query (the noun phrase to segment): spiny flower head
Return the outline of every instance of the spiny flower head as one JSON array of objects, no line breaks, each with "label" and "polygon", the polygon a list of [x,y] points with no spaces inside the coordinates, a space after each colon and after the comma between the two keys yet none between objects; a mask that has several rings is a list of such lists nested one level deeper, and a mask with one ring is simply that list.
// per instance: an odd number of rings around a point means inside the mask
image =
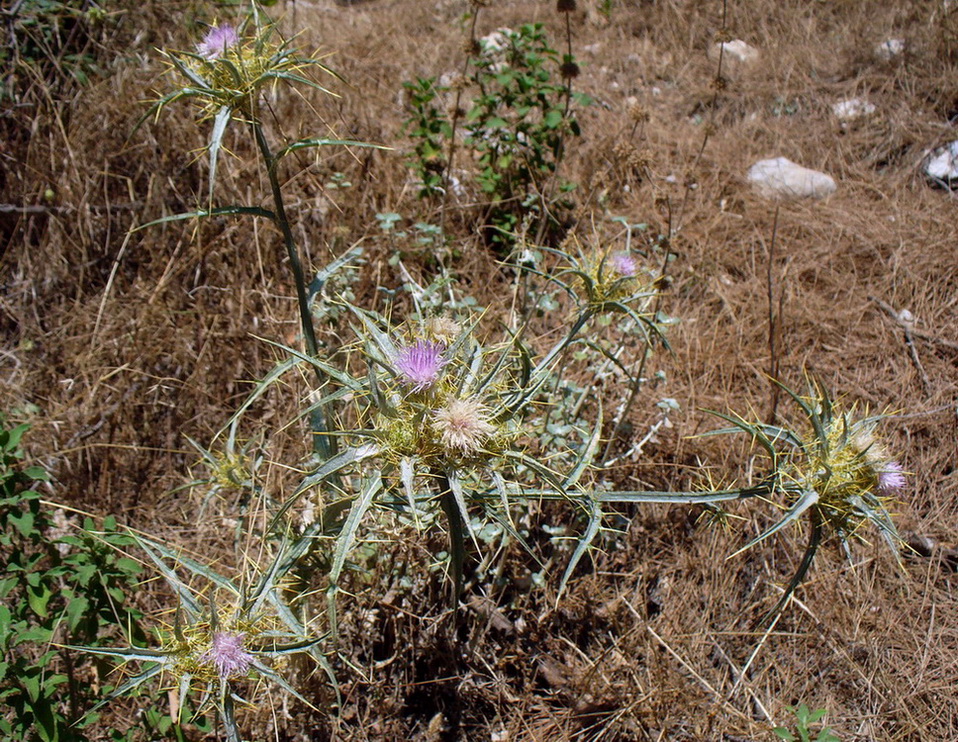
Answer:
[{"label": "spiny flower head", "polygon": [[480,451],[485,443],[495,434],[497,428],[489,421],[487,408],[477,399],[460,399],[452,398],[446,405],[433,413],[432,425],[442,444],[448,450],[464,454],[474,454]]},{"label": "spiny flower head", "polygon": [[196,50],[198,55],[208,60],[212,60],[224,56],[228,50],[239,43],[239,37],[234,27],[228,23],[211,27],[201,42],[197,45]]},{"label": "spiny flower head", "polygon": [[246,651],[244,647],[245,633],[239,632],[220,631],[213,634],[210,648],[201,656],[199,660],[211,663],[216,670],[221,679],[244,675],[248,672],[253,660],[253,655]]},{"label": "spiny flower head", "polygon": [[226,489],[239,488],[249,481],[251,476],[249,466],[250,462],[248,457],[243,454],[234,452],[214,452],[215,466],[212,467],[211,478],[218,486]]},{"label": "spiny flower head", "polygon": [[609,261],[613,269],[622,276],[627,277],[635,277],[638,272],[638,264],[634,257],[629,252],[621,251],[613,254]]},{"label": "spiny flower head", "polygon": [[806,441],[803,447],[808,457],[807,464],[797,476],[804,488],[813,489],[819,496],[819,508],[827,520],[841,532],[853,533],[864,520],[869,519],[868,509],[884,508],[884,502],[898,495],[907,483],[901,465],[890,456],[876,439],[874,433],[875,420],[853,420],[853,414],[846,412],[821,420],[823,437],[819,433]]},{"label": "spiny flower head", "polygon": [[248,33],[228,23],[219,24],[210,28],[192,52],[165,52],[172,66],[187,81],[185,86],[166,95],[155,104],[154,109],[159,110],[169,102],[184,97],[196,99],[202,106],[202,117],[207,118],[213,116],[224,107],[250,115],[256,114],[259,94],[264,87],[283,80],[293,83],[303,83],[323,89],[307,79],[303,72],[307,67],[318,67],[325,72],[334,74],[314,57],[299,57],[286,41],[279,39],[271,22],[261,23],[257,20],[255,27]]},{"label": "spiny flower head", "polygon": [[583,254],[580,260],[573,259],[573,268],[571,272],[579,278],[578,283],[588,302],[596,311],[600,312],[617,309],[613,303],[628,303],[640,313],[644,311],[656,294],[655,285],[650,283],[647,288],[640,280],[642,269],[636,257],[627,250],[611,252],[607,249]]},{"label": "spiny flower head", "polygon": [[441,372],[447,361],[443,358],[444,344],[425,340],[419,340],[411,345],[401,348],[394,359],[394,364],[402,383],[412,391],[419,392],[427,390],[439,379]]},{"label": "spiny flower head", "polygon": [[886,497],[893,497],[902,491],[907,483],[902,467],[897,461],[886,461],[878,472],[878,489],[881,494]]}]

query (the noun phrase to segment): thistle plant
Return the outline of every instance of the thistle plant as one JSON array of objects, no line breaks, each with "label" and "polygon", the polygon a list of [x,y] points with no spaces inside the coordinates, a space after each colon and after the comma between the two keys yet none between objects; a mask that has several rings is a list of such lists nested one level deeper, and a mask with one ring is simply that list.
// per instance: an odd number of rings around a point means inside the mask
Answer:
[{"label": "thistle plant", "polygon": [[[183,81],[183,86],[163,95],[143,118],[159,114],[167,105],[184,98],[198,103],[200,122],[213,121],[207,149],[209,154],[209,180],[208,205],[198,210],[166,217],[149,223],[146,227],[166,222],[196,218],[243,215],[269,219],[280,231],[295,284],[303,342],[308,353],[315,357],[319,352],[311,309],[315,282],[307,283],[305,266],[291,228],[280,183],[279,168],[285,157],[298,151],[327,146],[374,146],[361,142],[323,138],[299,139],[275,151],[264,129],[263,96],[265,91],[280,83],[309,86],[331,96],[333,92],[306,76],[310,70],[317,70],[329,76],[338,76],[316,56],[301,56],[288,40],[282,39],[275,25],[253,0],[248,19],[239,27],[224,23],[212,26],[193,51],[163,51],[172,69]],[[224,136],[231,122],[247,127],[259,153],[270,187],[273,209],[241,205],[213,206],[217,169]],[[314,432],[327,432],[327,416],[322,408],[317,408],[312,417]],[[317,434],[315,440],[324,456],[332,455],[333,438]],[[321,387],[327,380],[317,371],[316,382]]]},{"label": "thistle plant", "polygon": [[[171,623],[159,630],[159,648],[73,647],[77,650],[113,658],[123,663],[136,662],[142,666],[91,709],[90,714],[117,697],[130,693],[156,678],[168,688],[178,692],[180,716],[187,712],[190,694],[200,694],[194,709],[194,718],[211,707],[220,714],[229,742],[241,742],[236,716],[237,706],[251,705],[240,693],[245,685],[256,680],[269,681],[309,706],[309,702],[280,674],[293,655],[309,654],[322,666],[328,668],[324,655],[317,650],[322,636],[312,636],[286,597],[286,580],[306,546],[302,543],[281,542],[267,568],[251,579],[236,581],[157,541],[138,535],[135,540],[164,578],[178,601]],[[189,581],[182,579],[177,567],[192,575]]]},{"label": "thistle plant", "polygon": [[734,427],[713,431],[710,435],[744,432],[769,455],[770,473],[758,488],[763,496],[778,503],[785,513],[778,522],[740,549],[739,553],[756,545],[807,515],[809,522],[808,542],[800,564],[778,603],[767,613],[764,623],[778,616],[807,574],[821,545],[828,536],[835,536],[850,558],[850,544],[855,539],[863,539],[863,526],[872,525],[897,557],[901,541],[889,512],[889,507],[906,486],[906,480],[901,464],[889,454],[875,433],[882,416],[857,417],[854,408],[841,411],[821,382],[810,382],[807,394],[802,396],[780,384],[806,418],[798,429],[752,422],[719,413],[713,413],[731,422]]},{"label": "thistle plant", "polygon": [[[781,507],[784,515],[744,550],[807,518],[810,538],[795,574],[769,617],[778,616],[805,577],[826,537],[836,536],[846,549],[870,522],[895,550],[898,538],[887,508],[906,483],[901,466],[876,439],[877,419],[839,410],[821,384],[812,384],[806,397],[787,390],[804,417],[794,429],[716,413],[733,425],[709,434],[745,433],[768,454],[768,472],[758,483],[697,491],[613,491],[604,480],[602,462],[643,381],[645,365],[656,344],[666,345],[659,305],[669,249],[659,271],[647,268],[648,255],[631,247],[632,226],[624,244],[598,239],[584,246],[572,235],[560,247],[534,246],[544,261],[519,264],[523,276],[564,295],[562,331],[542,348],[522,321],[493,333],[483,312],[470,312],[449,275],[425,290],[403,275],[411,300],[382,313],[358,306],[348,294],[335,299],[343,344],[335,354],[321,352],[313,328],[312,300],[332,276],[359,256],[350,250],[319,271],[309,286],[283,201],[278,166],[294,151],[335,144],[365,146],[358,142],[305,138],[274,151],[263,128],[262,93],[279,81],[323,88],[303,75],[309,67],[333,75],[317,58],[298,56],[254,4],[249,21],[239,26],[217,25],[189,52],[168,52],[171,68],[187,82],[157,102],[154,112],[183,97],[199,103],[201,121],[211,121],[209,205],[153,223],[221,215],[248,215],[271,220],[279,230],[294,275],[305,350],[274,344],[286,356],[258,385],[209,447],[194,443],[208,469],[210,491],[235,489],[263,504],[265,520],[253,524],[245,511],[237,534],[248,538],[261,564],[234,579],[151,538],[136,539],[179,602],[154,648],[86,648],[90,652],[144,665],[102,702],[161,678],[183,698],[197,691],[200,709],[215,707],[231,740],[240,740],[236,715],[245,683],[265,679],[307,704],[286,676],[291,655],[308,654],[336,681],[320,644],[338,636],[338,607],[351,552],[381,512],[390,512],[415,529],[439,527],[446,533],[454,604],[463,592],[470,541],[480,550],[478,528],[491,522],[534,555],[512,517],[517,510],[539,500],[566,503],[587,521],[559,584],[559,596],[601,532],[610,505],[655,503],[720,509],[727,502],[760,498]],[[563,86],[552,85],[545,63],[559,60],[536,25],[502,35],[505,58],[497,61],[488,47],[474,64],[480,93],[466,117],[467,144],[479,155],[481,189],[489,196],[495,230],[514,239],[523,213],[549,219],[541,185],[556,172],[564,135],[579,133],[569,114],[572,68],[565,68]],[[302,476],[290,491],[267,492],[256,470],[265,462],[267,431],[240,446],[237,430],[254,403],[305,365],[318,382],[297,416],[312,420],[313,450],[290,468]],[[536,435],[553,414],[573,414],[558,393],[566,368],[584,348],[624,375],[629,394],[611,436],[605,439],[602,403],[577,445]],[[214,185],[224,133],[232,122],[249,129],[270,183],[273,207],[213,206]],[[438,188],[448,173],[442,162],[442,137],[453,137],[451,127],[424,122],[420,154],[425,187]],[[621,338],[603,340],[598,330],[615,320],[620,332],[638,338],[637,358],[629,358]],[[434,118],[431,83],[413,89],[419,118]],[[335,405],[338,428],[327,424]],[[325,612],[313,597],[325,594]],[[566,14],[575,3],[558,3]]]},{"label": "thistle plant", "polygon": [[[336,501],[332,507],[346,511],[330,531],[336,533],[329,575],[328,606],[332,630],[336,627],[335,597],[347,554],[357,538],[362,521],[374,505],[404,512],[417,521],[422,515],[432,519],[437,507],[446,523],[455,595],[461,590],[467,541],[475,536],[472,525],[474,508],[496,521],[521,542],[510,521],[510,503],[522,494],[517,471],[523,469],[564,492],[571,487],[582,470],[562,478],[537,458],[527,454],[520,442],[519,422],[534,403],[565,341],[533,367],[529,349],[513,336],[500,343],[481,344],[476,337],[477,319],[459,322],[449,317],[421,318],[393,327],[383,317],[357,307],[350,307],[362,326],[357,329],[357,347],[367,366],[364,376],[339,373],[317,360],[301,356],[304,362],[316,363],[348,389],[355,406],[355,427],[340,434],[344,441],[342,451],[310,472],[279,512],[282,516],[312,489],[328,483],[335,474],[352,483],[356,494],[343,493],[344,503]],[[329,513],[321,513],[314,523],[306,525],[306,533],[329,529]]]}]

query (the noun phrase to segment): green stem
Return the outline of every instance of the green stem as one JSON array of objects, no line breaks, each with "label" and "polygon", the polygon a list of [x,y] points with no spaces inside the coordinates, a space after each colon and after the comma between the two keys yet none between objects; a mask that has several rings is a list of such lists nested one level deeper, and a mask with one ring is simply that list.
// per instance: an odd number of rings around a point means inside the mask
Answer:
[{"label": "green stem", "polygon": [[818,505],[811,509],[811,526],[808,543],[801,562],[785,590],[781,598],[771,610],[765,615],[756,626],[760,628],[769,624],[784,610],[796,590],[804,580],[813,562],[824,535],[824,521]]},{"label": "green stem", "polygon": [[[314,358],[318,358],[318,348],[310,310],[305,275],[301,258],[287,216],[277,172],[278,161],[272,153],[261,124],[257,117],[252,115],[250,125],[266,167],[274,204],[274,222],[281,231],[295,282],[302,331],[307,353]],[[323,407],[318,407],[313,415],[312,426],[315,439],[314,444],[318,452],[327,459],[335,453],[334,439],[327,435],[329,430],[326,423],[326,415]],[[323,387],[327,380],[319,368],[312,366],[319,388]]]},{"label": "green stem", "polygon": [[453,606],[456,606],[462,593],[465,556],[465,528],[460,511],[447,476],[443,473],[436,472],[440,490],[440,504],[446,516],[449,530],[450,550],[450,559],[453,575]]},{"label": "green stem", "polygon": [[[648,360],[651,354],[653,337],[649,336],[648,341],[644,344],[643,355],[638,363],[638,367],[631,380],[629,396],[621,412],[618,416],[606,444],[600,462],[608,462],[612,448],[618,435],[626,421],[641,388],[642,380]],[[662,293],[660,289],[656,294],[652,314],[652,322],[657,321],[662,299]],[[665,277],[671,251],[671,243],[666,246],[665,254],[660,272],[660,277]],[[631,245],[631,227],[629,227],[629,241],[627,245]]]}]

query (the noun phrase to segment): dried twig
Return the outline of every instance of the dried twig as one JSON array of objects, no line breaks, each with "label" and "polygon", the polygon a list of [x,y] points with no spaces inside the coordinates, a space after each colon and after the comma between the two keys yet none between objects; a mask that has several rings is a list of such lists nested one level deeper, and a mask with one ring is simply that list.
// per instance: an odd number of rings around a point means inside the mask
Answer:
[{"label": "dried twig", "polygon": [[891,317],[903,330],[906,345],[913,364],[916,368],[921,378],[923,389],[926,394],[930,394],[931,388],[931,381],[924,369],[916,350],[914,341],[915,333],[913,329],[911,321],[904,318],[901,314],[897,312],[888,304],[882,300],[876,297],[869,297],[869,299],[875,303]]}]

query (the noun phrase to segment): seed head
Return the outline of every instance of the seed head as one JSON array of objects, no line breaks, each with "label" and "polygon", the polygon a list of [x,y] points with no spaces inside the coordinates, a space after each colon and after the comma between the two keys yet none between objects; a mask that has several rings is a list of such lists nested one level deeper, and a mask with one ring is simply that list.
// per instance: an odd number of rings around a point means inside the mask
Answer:
[{"label": "seed head", "polygon": [[567,61],[560,65],[560,74],[563,79],[570,80],[579,76],[580,70],[579,65],[572,61]]},{"label": "seed head", "polygon": [[556,9],[558,13],[568,13],[575,12],[577,8],[576,0],[557,0]]},{"label": "seed head", "polygon": [[433,413],[433,426],[443,445],[447,449],[467,454],[476,454],[497,429],[488,419],[488,411],[482,403],[475,399],[452,399],[442,408]]},{"label": "seed head", "polygon": [[201,661],[212,664],[221,678],[226,679],[230,677],[246,675],[253,660],[253,656],[244,649],[245,633],[217,632],[213,636],[210,648],[200,657]]},{"label": "seed head", "polygon": [[425,328],[427,333],[430,337],[448,347],[458,338],[462,330],[459,324],[453,320],[447,317],[437,316],[427,320]]},{"label": "seed head", "polygon": [[626,114],[636,123],[644,123],[648,121],[650,117],[648,110],[644,107],[635,96],[629,96],[626,100]]},{"label": "seed head", "polygon": [[403,383],[413,391],[420,392],[429,388],[437,381],[443,368],[447,362],[442,356],[445,346],[441,343],[419,340],[412,345],[403,348],[397,353],[394,363]]},{"label": "seed head", "polygon": [[197,54],[208,60],[213,60],[222,57],[228,49],[238,44],[239,38],[235,29],[229,24],[224,24],[211,27],[202,40],[196,47]]}]

